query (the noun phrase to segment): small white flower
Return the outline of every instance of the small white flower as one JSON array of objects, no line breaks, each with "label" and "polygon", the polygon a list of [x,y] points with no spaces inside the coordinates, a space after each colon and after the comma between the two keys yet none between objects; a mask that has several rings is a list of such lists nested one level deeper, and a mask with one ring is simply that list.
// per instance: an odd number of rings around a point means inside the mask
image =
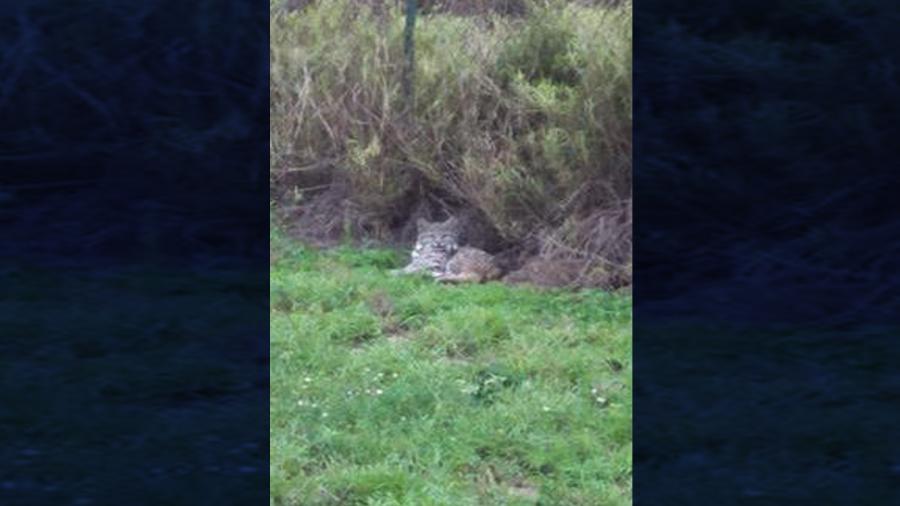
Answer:
[{"label": "small white flower", "polygon": [[541,409],[545,412],[549,412],[550,411],[550,407],[546,406],[545,406]]},{"label": "small white flower", "polygon": [[383,390],[380,389],[376,389],[375,392],[376,395],[381,395],[383,394]]},{"label": "small white flower", "polygon": [[308,376],[304,378],[304,382],[309,383],[312,381],[311,377],[308,377]]},{"label": "small white flower", "polygon": [[297,404],[300,406],[302,406],[306,405],[306,401],[302,400],[298,400]]},{"label": "small white flower", "polygon": [[327,412],[323,412],[321,416],[323,417],[321,418],[326,418],[328,417],[328,413]]}]

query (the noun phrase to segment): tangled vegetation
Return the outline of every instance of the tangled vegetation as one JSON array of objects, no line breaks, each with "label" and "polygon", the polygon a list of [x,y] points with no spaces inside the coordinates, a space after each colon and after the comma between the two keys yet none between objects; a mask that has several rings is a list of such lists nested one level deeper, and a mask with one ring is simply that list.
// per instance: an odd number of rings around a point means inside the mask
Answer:
[{"label": "tangled vegetation", "polygon": [[490,251],[513,251],[520,272],[546,272],[548,264],[561,271],[550,284],[618,286],[630,283],[631,245],[631,10],[628,2],[614,7],[570,2],[529,3],[513,15],[495,10],[467,16],[464,9],[426,10],[417,20],[415,39],[416,62],[414,100],[403,97],[400,79],[403,62],[403,14],[395,2],[371,2],[379,8],[367,8],[346,0],[312,3],[298,10],[273,10],[271,35],[271,185],[275,203],[283,218],[300,234],[315,239],[368,238],[389,242],[410,240],[410,223],[423,216],[435,218],[451,213],[468,217],[473,243]]}]

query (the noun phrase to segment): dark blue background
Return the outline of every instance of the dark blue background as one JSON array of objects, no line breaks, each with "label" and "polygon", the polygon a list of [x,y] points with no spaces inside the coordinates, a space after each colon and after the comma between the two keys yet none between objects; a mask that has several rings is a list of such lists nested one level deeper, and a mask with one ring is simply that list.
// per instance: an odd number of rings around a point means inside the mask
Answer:
[{"label": "dark blue background", "polygon": [[0,351],[3,389],[0,404],[0,504],[266,504],[268,492],[268,6],[262,2],[215,1],[59,2],[38,0],[0,8],[0,275]]},{"label": "dark blue background", "polygon": [[897,2],[775,2],[691,0],[635,2],[635,173],[634,484],[636,504],[900,504],[900,446],[895,424],[900,418],[900,284],[900,223],[897,219],[900,80]]}]

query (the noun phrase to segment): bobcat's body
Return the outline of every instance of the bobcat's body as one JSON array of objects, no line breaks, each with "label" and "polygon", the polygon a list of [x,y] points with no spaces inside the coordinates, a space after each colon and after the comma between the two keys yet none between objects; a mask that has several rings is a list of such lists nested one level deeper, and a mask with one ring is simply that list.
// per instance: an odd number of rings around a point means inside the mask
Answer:
[{"label": "bobcat's body", "polygon": [[418,237],[408,265],[393,274],[403,274],[426,273],[442,282],[474,282],[479,283],[499,278],[501,273],[494,260],[493,256],[481,250],[470,247],[460,247],[461,230],[455,217],[443,222],[434,223],[421,219],[417,221]]},{"label": "bobcat's body", "polygon": [[493,256],[479,249],[468,247],[463,247],[449,260],[444,273],[436,277],[437,281],[448,282],[470,282],[481,283],[499,278],[502,273],[496,264]]}]

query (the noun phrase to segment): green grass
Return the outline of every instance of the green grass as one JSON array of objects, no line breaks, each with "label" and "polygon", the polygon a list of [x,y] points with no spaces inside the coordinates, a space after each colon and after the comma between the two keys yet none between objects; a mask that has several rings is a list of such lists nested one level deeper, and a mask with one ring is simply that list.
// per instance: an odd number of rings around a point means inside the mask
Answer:
[{"label": "green grass", "polygon": [[402,257],[390,251],[340,249],[316,252],[274,236],[271,275],[271,503],[277,505],[355,504],[382,505],[470,505],[503,504],[615,505],[631,503],[631,299],[598,291],[575,293],[499,285],[442,286],[422,278],[393,278],[386,271],[402,263]]}]

